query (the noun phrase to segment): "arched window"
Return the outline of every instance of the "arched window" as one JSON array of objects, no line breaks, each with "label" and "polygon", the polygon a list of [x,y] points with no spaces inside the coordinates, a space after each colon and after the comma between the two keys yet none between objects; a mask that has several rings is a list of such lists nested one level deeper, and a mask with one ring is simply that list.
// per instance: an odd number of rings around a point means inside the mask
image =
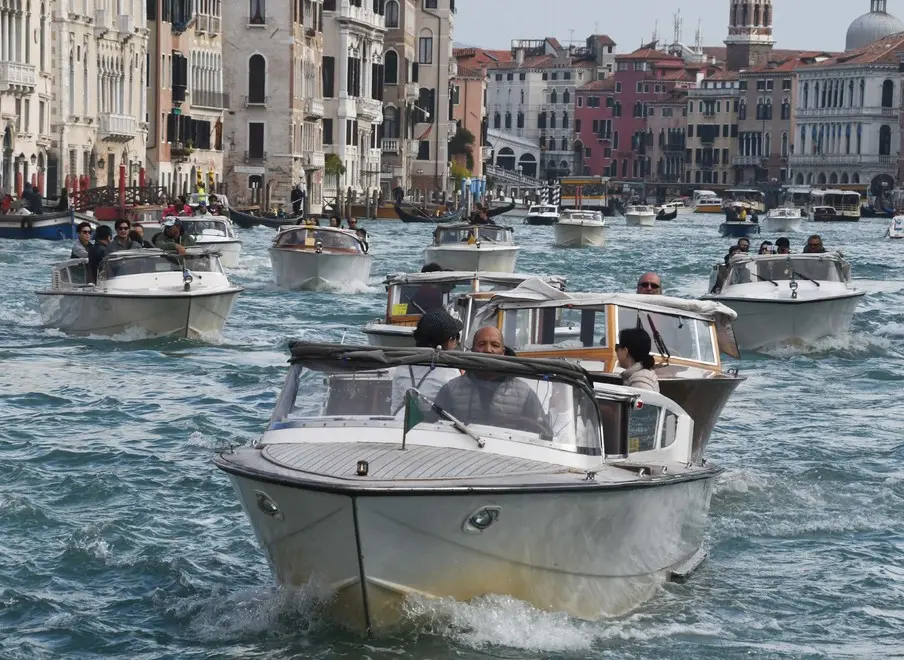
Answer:
[{"label": "arched window", "polygon": [[753,19],[753,24],[756,26],[761,26],[760,17],[760,6],[755,4]]},{"label": "arched window", "polygon": [[549,116],[549,125],[550,129],[555,129],[556,127],[556,114],[552,111]]},{"label": "arched window", "polygon": [[391,106],[384,107],[383,116],[383,136],[386,138],[395,139],[399,138],[400,125],[399,122],[399,112],[395,107]]},{"label": "arched window", "polygon": [[494,115],[493,125],[495,129],[500,129],[501,127],[501,116],[499,112],[495,112]]},{"label": "arched window", "polygon": [[562,128],[565,129],[569,128],[569,116],[567,112],[563,112],[562,123]]},{"label": "arched window", "polygon": [[398,84],[398,72],[399,56],[394,50],[388,50],[384,55],[384,84]]},{"label": "arched window", "polygon": [[832,185],[837,185],[838,183],[838,177],[837,173],[832,172],[830,175],[828,183]]},{"label": "arched window", "polygon": [[512,127],[512,116],[510,112],[506,112],[505,115],[505,128],[507,129],[511,129]]},{"label": "arched window", "polygon": [[568,138],[564,137],[561,140],[561,151],[568,151]]},{"label": "arched window", "polygon": [[807,108],[809,104],[809,83],[805,82],[803,86],[803,102],[802,107]]},{"label": "arched window", "polygon": [[638,160],[634,160],[632,164],[632,177],[635,178],[639,178],[640,174],[639,173],[639,162]]},{"label": "arched window", "polygon": [[882,96],[881,107],[885,108],[889,108],[893,107],[894,93],[894,83],[890,80],[885,80],[882,85]]},{"label": "arched window", "polygon": [[802,173],[798,173],[795,178],[795,184],[798,185],[803,185],[804,183],[804,177]]},{"label": "arched window", "polygon": [[388,0],[385,6],[385,26],[388,28],[399,28],[399,3],[395,0]]},{"label": "arched window", "polygon": [[643,107],[641,102],[637,101],[634,105],[634,109],[633,116],[636,117],[642,117]]},{"label": "arched window", "polygon": [[859,184],[860,182],[860,178],[859,173],[853,173],[851,177],[851,184]]},{"label": "arched window", "polygon": [[891,128],[887,125],[880,126],[879,137],[879,156],[889,156],[891,152]]},{"label": "arched window", "polygon": [[766,4],[763,8],[763,18],[762,25],[768,27],[771,25],[771,21],[770,6]]},{"label": "arched window", "polygon": [[618,130],[613,132],[612,145],[612,149],[614,150],[618,150],[619,146],[619,134]]},{"label": "arched window", "polygon": [[249,57],[248,78],[248,103],[255,104],[264,104],[266,101],[266,63],[264,57],[258,53]]},{"label": "arched window", "polygon": [[569,90],[566,89],[563,94],[562,102],[565,104],[569,104],[570,102],[570,94]]},{"label": "arched window", "polygon": [[517,121],[516,126],[520,129],[524,128],[524,122],[525,118],[524,113],[519,111],[517,114]]},{"label": "arched window", "polygon": [[555,89],[551,91],[550,96],[550,104],[554,104],[558,103],[558,95],[556,90]]},{"label": "arched window", "polygon": [[842,173],[841,178],[841,184],[845,185],[849,183],[849,177],[847,173]]}]

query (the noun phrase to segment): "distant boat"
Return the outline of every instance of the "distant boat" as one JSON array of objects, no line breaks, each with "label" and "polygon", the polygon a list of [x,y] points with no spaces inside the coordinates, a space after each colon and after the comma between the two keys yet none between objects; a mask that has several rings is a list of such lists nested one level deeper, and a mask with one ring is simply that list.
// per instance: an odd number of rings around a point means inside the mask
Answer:
[{"label": "distant boat", "polygon": [[555,224],[559,219],[559,211],[557,206],[545,204],[530,206],[525,220],[525,224],[539,226],[547,226]]},{"label": "distant boat", "polygon": [[229,208],[229,216],[235,225],[242,228],[251,228],[259,225],[271,228],[276,229],[284,225],[291,225],[296,224],[299,219],[303,217],[303,214],[295,215],[287,215],[280,217],[270,214],[256,215],[231,208]]},{"label": "distant boat", "polygon": [[410,223],[429,223],[433,224],[457,222],[461,220],[465,211],[464,207],[457,210],[445,213],[438,216],[432,215],[427,215],[428,210],[424,208],[416,208],[412,207],[410,211],[405,209],[402,205],[396,204],[395,209],[397,215],[403,222]]},{"label": "distant boat", "polygon": [[80,222],[94,220],[88,216],[67,210],[40,214],[18,215],[0,215],[0,238],[15,239],[74,240],[76,236],[74,227]]}]

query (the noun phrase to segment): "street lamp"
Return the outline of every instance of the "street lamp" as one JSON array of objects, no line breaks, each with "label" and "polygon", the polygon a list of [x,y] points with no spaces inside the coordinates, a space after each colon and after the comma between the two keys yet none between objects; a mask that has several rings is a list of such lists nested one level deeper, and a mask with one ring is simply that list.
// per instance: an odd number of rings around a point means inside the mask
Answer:
[{"label": "street lamp", "polygon": [[37,156],[34,154],[33,153],[30,157],[30,162],[33,168],[36,164],[37,160]]}]

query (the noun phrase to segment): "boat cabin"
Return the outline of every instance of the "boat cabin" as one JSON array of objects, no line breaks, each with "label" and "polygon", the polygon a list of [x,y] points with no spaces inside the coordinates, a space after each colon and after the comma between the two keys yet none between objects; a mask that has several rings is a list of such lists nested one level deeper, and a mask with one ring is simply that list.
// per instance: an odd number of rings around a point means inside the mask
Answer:
[{"label": "boat cabin", "polygon": [[737,285],[763,282],[776,284],[780,282],[813,280],[820,282],[851,283],[851,264],[835,253],[823,253],[819,254],[787,254],[734,256],[727,268],[724,264],[714,264],[710,279],[710,292],[715,293]]},{"label": "boat cabin", "polygon": [[[366,427],[369,441],[402,444],[404,435],[409,446],[422,444],[476,449],[485,442],[484,454],[519,452],[518,445],[533,445],[533,451],[564,451],[564,462],[578,468],[588,456],[621,461],[633,454],[673,449],[680,454],[679,461],[690,461],[691,419],[677,404],[662,395],[598,383],[579,366],[567,361],[504,359],[454,351],[435,353],[429,349],[375,348],[371,350],[337,345],[294,344],[293,363],[270,420],[265,439],[276,444],[303,428],[313,435],[330,432],[331,428]],[[491,406],[458,410],[441,389],[435,399],[415,398],[407,403],[420,409],[422,421],[405,432],[406,409],[392,410],[392,382],[395,370],[414,365],[467,373],[459,384],[479,389],[483,372],[497,383],[501,375],[515,380],[535,397],[537,408],[517,413]],[[459,426],[429,407],[434,401],[461,422]]]},{"label": "boat cabin", "polygon": [[458,246],[464,243],[471,245],[479,245],[482,241],[499,245],[514,245],[513,228],[496,225],[477,225],[465,223],[457,223],[455,224],[441,225],[435,229],[433,245],[437,247],[454,245]]},{"label": "boat cabin", "polygon": [[562,223],[574,223],[579,224],[587,222],[598,223],[605,222],[601,212],[597,211],[577,210],[566,210],[562,212],[559,222]]},{"label": "boat cabin", "polygon": [[834,221],[840,219],[839,215],[834,207],[830,206],[813,206],[811,209],[812,217],[813,221]]},{"label": "boat cabin", "polygon": [[730,189],[725,191],[723,197],[723,201],[726,206],[735,203],[743,206],[758,213],[765,212],[766,207],[765,202],[765,196],[762,191],[754,189]]},{"label": "boat cabin", "polygon": [[553,216],[558,215],[558,207],[554,205],[543,204],[539,205],[531,205],[528,210],[528,215],[548,215]]},{"label": "boat cabin", "polygon": [[229,219],[224,216],[211,216],[202,216],[182,217],[178,218],[179,223],[184,227],[186,233],[196,238],[211,239],[235,239],[236,237],[233,225]]},{"label": "boat cabin", "polygon": [[273,249],[285,249],[343,254],[363,254],[367,252],[366,244],[353,231],[330,227],[308,226],[287,226],[280,229],[273,243]]},{"label": "boat cabin", "polygon": [[810,203],[811,187],[792,186],[787,188],[784,199],[785,204],[804,212]]},{"label": "boat cabin", "polygon": [[184,255],[154,249],[128,250],[119,251],[108,256],[101,262],[98,274],[98,287],[109,281],[128,276],[143,275],[151,275],[176,272],[209,273],[224,274],[217,252],[196,248],[188,248]]},{"label": "boat cabin", "polygon": [[562,357],[605,363],[602,371],[613,372],[617,366],[615,347],[620,329],[643,327],[653,340],[653,352],[658,364],[695,366],[713,372],[722,372],[721,352],[737,358],[738,351],[730,323],[735,315],[723,306],[712,307],[707,303],[662,297],[654,304],[639,300],[640,296],[628,294],[571,294],[560,300],[535,301],[510,299],[500,295],[490,301],[467,330],[469,338],[480,326],[496,325],[503,334],[506,344],[521,355],[533,357]]},{"label": "boat cabin", "polygon": [[834,209],[839,220],[858,220],[861,216],[861,196],[858,192],[834,189],[812,190],[810,194],[812,212],[815,216],[817,207],[830,207]]},{"label": "boat cabin", "polygon": [[[440,271],[436,272],[391,275],[384,282],[387,292],[386,324],[415,327],[423,314],[434,309],[450,309],[458,307],[455,311],[466,319],[496,293],[513,289],[535,275],[501,273]],[[558,290],[565,290],[566,279],[559,276],[546,276],[540,278],[548,285]]]}]

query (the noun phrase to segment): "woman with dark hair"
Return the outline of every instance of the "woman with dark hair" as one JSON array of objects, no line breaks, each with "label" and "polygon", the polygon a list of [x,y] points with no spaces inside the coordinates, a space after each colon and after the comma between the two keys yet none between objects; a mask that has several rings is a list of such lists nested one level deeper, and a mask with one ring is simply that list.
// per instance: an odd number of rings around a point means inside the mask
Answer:
[{"label": "woman with dark hair", "polygon": [[757,253],[761,255],[766,254],[773,254],[773,243],[767,240],[762,242]]},{"label": "woman with dark hair", "polygon": [[616,345],[616,354],[619,364],[624,370],[621,375],[625,385],[631,387],[659,392],[658,380],[654,370],[655,361],[651,353],[652,343],[649,334],[642,328],[627,328],[620,331],[619,336],[619,341]]}]

